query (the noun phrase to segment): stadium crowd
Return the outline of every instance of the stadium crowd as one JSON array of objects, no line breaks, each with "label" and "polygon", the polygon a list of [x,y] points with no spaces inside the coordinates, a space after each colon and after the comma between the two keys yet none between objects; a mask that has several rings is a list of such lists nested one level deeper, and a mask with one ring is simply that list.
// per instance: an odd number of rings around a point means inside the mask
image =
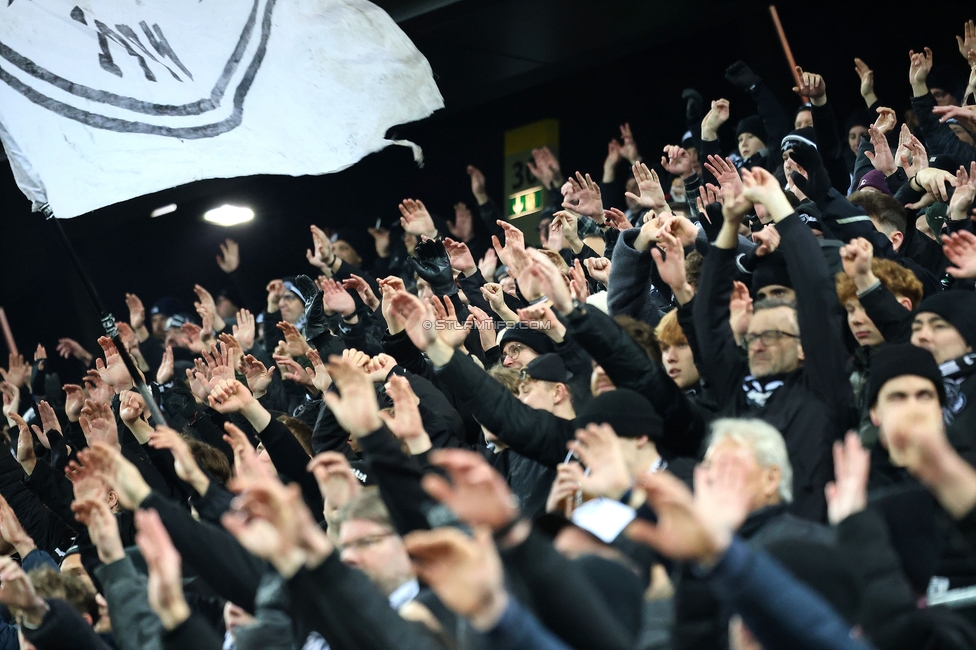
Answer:
[{"label": "stadium crowd", "polygon": [[[785,108],[746,63],[733,62],[713,99],[686,90],[688,132],[673,145],[639,147],[628,124],[609,142],[602,170],[568,172],[546,148],[534,150],[530,172],[548,194],[534,249],[489,195],[485,174],[468,166],[473,201],[455,205],[453,219],[434,218],[421,200],[403,199],[399,228],[311,230],[306,260],[295,260],[296,276],[251,278],[247,252],[228,239],[216,258],[227,283],[185,296],[125,296],[130,315],[119,331],[165,420],[156,422],[109,337],[92,346],[61,338],[55,351],[78,362],[69,384],[47,367],[55,342],[40,342],[31,360],[12,354],[2,374],[4,445],[0,464],[0,650],[433,649],[976,649],[976,98],[976,24],[968,22],[954,52],[912,51],[905,61],[913,107],[901,118],[875,93],[872,69],[856,58],[863,107],[832,106],[822,76],[797,68],[797,108]],[[734,101],[756,109],[735,127],[736,143],[718,138]],[[972,67],[968,78],[948,62],[959,55]]]}]

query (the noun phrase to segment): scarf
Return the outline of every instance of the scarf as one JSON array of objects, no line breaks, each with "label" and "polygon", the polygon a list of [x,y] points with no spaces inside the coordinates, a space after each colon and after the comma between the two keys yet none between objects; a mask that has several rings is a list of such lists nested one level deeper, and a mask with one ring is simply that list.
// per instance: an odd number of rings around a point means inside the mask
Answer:
[{"label": "scarf", "polygon": [[784,385],[784,380],[774,377],[769,377],[758,379],[750,375],[744,378],[742,387],[747,401],[749,405],[754,407],[763,408],[775,391]]},{"label": "scarf", "polygon": [[940,364],[946,396],[946,404],[943,410],[946,424],[951,424],[958,413],[964,409],[967,404],[967,398],[961,389],[961,384],[970,376],[976,373],[976,353],[972,353]]}]

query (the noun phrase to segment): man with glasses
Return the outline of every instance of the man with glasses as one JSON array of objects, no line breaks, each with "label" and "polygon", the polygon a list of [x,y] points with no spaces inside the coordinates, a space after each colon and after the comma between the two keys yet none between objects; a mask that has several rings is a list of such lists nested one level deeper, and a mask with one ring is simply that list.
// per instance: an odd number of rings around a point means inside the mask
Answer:
[{"label": "man with glasses", "polygon": [[[714,389],[721,415],[761,418],[783,433],[793,470],[794,513],[819,522],[826,518],[824,487],[832,475],[831,446],[850,426],[852,393],[846,370],[848,356],[842,337],[843,322],[837,304],[832,279],[815,235],[799,218],[773,176],[761,169],[744,172],[745,190],[737,197],[727,195],[723,209],[724,224],[704,263],[694,308],[696,334],[701,350],[700,373]],[[741,349],[736,343],[729,323],[730,299],[734,285],[738,226],[755,202],[763,205],[772,217],[781,238],[780,246],[796,296],[796,303],[779,298],[767,298],[754,304]]]}]

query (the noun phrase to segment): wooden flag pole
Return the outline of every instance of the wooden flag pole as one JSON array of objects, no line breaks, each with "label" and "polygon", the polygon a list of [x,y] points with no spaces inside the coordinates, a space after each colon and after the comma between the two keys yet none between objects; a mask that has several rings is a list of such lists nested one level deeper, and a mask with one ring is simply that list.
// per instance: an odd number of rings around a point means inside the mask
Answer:
[{"label": "wooden flag pole", "polygon": [[135,387],[145,402],[156,425],[161,426],[167,424],[141,374],[137,369],[120,336],[113,315],[107,311],[101,301],[96,289],[82,266],[81,262],[62,227],[49,205],[45,203],[38,209],[48,221],[52,222],[58,238],[76,272],[82,281],[92,303],[100,315],[102,326],[105,333],[112,341],[121,357]]},{"label": "wooden flag pole", "polygon": [[10,354],[14,355],[18,355],[18,350],[3,307],[0,307],[0,328],[2,331]]},{"label": "wooden flag pole", "polygon": [[[801,87],[800,78],[796,71],[796,64],[789,44],[777,12],[775,5],[769,5],[769,11],[771,16],[779,38],[782,47],[790,67],[790,71],[796,83],[797,87]],[[809,103],[809,97],[802,96],[803,103]]]}]

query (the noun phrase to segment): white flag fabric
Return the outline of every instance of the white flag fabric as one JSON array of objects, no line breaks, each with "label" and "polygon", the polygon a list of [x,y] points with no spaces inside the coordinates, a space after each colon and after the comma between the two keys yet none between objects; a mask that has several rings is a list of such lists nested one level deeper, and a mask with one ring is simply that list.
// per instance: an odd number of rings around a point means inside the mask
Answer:
[{"label": "white flag fabric", "polygon": [[335,172],[392,143],[383,136],[390,127],[423,118],[444,105],[427,61],[385,11],[363,0],[0,0],[0,135],[19,186],[36,205],[48,202],[58,218],[72,217],[128,199],[201,179],[259,174],[305,175]]}]

